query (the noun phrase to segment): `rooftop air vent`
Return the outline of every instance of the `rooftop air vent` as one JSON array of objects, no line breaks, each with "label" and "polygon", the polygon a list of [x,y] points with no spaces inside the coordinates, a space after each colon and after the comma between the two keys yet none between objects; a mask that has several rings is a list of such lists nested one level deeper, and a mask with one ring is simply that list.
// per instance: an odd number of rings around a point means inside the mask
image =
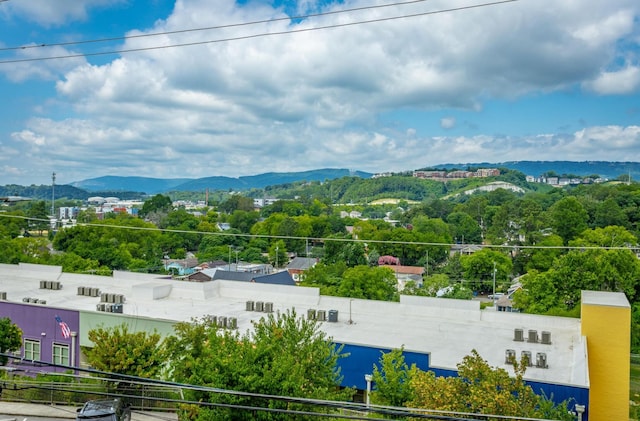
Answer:
[{"label": "rooftop air vent", "polygon": [[261,312],[264,311],[264,302],[260,301],[256,301],[255,304],[255,311]]},{"label": "rooftop air vent", "polygon": [[543,344],[547,344],[547,345],[551,344],[551,333],[547,331],[542,331],[541,336],[541,343]]},{"label": "rooftop air vent", "polygon": [[514,341],[524,342],[524,338],[523,329],[519,329],[517,327],[514,331]]},{"label": "rooftop air vent", "polygon": [[532,343],[536,343],[538,342],[538,338],[537,331],[535,330],[529,330],[528,333],[528,342]]},{"label": "rooftop air vent", "polygon": [[273,311],[273,302],[265,302],[264,305],[264,312],[268,313],[272,313]]},{"label": "rooftop air vent", "polygon": [[232,329],[236,329],[237,327],[237,318],[233,317],[228,317],[227,319],[226,326],[227,328]]},{"label": "rooftop air vent", "polygon": [[516,360],[515,361],[516,355],[516,351],[512,349],[507,349],[505,352],[505,364],[514,364]]},{"label": "rooftop air vent", "polygon": [[225,316],[220,316],[218,317],[217,318],[217,327],[221,327],[222,328],[226,327],[227,323],[227,317]]},{"label": "rooftop air vent", "polygon": [[246,301],[246,311],[254,311],[254,301],[253,301],[249,300],[251,301]]},{"label": "rooftop air vent", "polygon": [[547,360],[547,356],[546,353],[538,352],[536,355],[536,367],[541,368],[548,368]]},{"label": "rooftop air vent", "polygon": [[0,293],[0,300],[7,300],[7,292],[5,291],[1,292]]},{"label": "rooftop air vent", "polygon": [[321,321],[326,321],[326,311],[324,310],[317,310],[316,316],[316,320]]},{"label": "rooftop air vent", "polygon": [[334,322],[334,323],[338,321],[338,310],[329,310],[328,321],[330,322]]},{"label": "rooftop air vent", "polygon": [[310,320],[316,320],[316,310],[314,309],[308,309],[307,312],[307,319]]},{"label": "rooftop air vent", "polygon": [[526,365],[530,367],[530,365],[531,367],[533,362],[532,360],[532,356],[530,351],[521,351],[521,361],[526,361]]}]

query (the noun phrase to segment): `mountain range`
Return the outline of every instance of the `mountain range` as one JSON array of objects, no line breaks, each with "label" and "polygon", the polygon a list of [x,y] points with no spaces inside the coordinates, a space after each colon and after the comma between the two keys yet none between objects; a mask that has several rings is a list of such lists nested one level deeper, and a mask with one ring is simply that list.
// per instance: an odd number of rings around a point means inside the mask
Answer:
[{"label": "mountain range", "polygon": [[[238,190],[260,189],[272,185],[278,185],[300,181],[322,181],[335,179],[347,176],[357,176],[363,178],[370,178],[374,174],[366,172],[343,169],[318,169],[309,171],[280,173],[272,172],[249,176],[234,177],[216,176],[193,179],[185,178],[165,179],[138,177],[107,176],[83,180],[71,183],[72,186],[89,191],[140,191],[150,194],[164,193],[171,191]],[[640,162],[630,162],[586,161],[582,162],[566,161],[512,161],[499,163],[490,163],[486,162],[474,163],[443,164],[430,167],[436,169],[497,168],[506,168],[519,171],[527,175],[538,176],[552,171],[559,175],[568,175],[585,176],[596,175],[608,179],[614,179],[622,175],[631,175],[632,179],[640,179]]]},{"label": "mountain range", "polygon": [[164,193],[170,191],[203,191],[207,189],[212,190],[241,190],[260,189],[272,185],[278,185],[302,181],[322,181],[335,179],[347,176],[355,176],[363,178],[370,178],[373,174],[365,172],[342,169],[318,169],[309,171],[280,173],[272,172],[249,176],[234,177],[216,176],[194,179],[185,178],[165,179],[138,177],[106,176],[69,183],[74,187],[90,191],[140,191],[150,194]]},{"label": "mountain range", "polygon": [[[200,178],[173,178],[169,179],[126,176],[107,176],[76,181],[67,185],[56,186],[56,195],[60,197],[75,198],[85,198],[95,193],[99,195],[116,195],[124,199],[130,192],[132,197],[138,197],[143,193],[149,195],[179,191],[197,191],[202,192],[208,189],[212,191],[238,191],[256,189],[302,181],[321,181],[337,179],[347,176],[356,176],[362,178],[370,178],[375,174],[347,169],[325,169],[327,168],[300,172],[286,172],[282,173],[272,172],[249,176],[235,177],[216,176]],[[509,161],[511,162],[493,163],[484,162],[474,163],[443,164],[424,168],[427,169],[505,168],[518,171],[531,176],[538,176],[552,172],[558,175],[592,176],[596,175],[606,179],[615,179],[621,176],[631,176],[632,181],[640,179],[640,162],[624,162],[590,161],[579,162],[569,161]],[[51,186],[28,186],[9,185],[0,187],[0,196],[51,197]],[[401,173],[405,175],[410,174],[412,170]]]}]

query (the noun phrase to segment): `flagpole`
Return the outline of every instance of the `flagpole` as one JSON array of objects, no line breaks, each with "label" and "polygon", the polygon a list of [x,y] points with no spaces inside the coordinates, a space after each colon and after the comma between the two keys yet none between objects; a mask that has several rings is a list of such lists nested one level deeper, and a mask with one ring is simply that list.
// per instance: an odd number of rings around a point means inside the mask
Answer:
[{"label": "flagpole", "polygon": [[77,336],[77,332],[75,331],[71,331],[71,354],[70,352],[71,358],[71,364],[74,368],[74,374],[77,374],[75,368],[77,365],[75,359],[75,352]]}]

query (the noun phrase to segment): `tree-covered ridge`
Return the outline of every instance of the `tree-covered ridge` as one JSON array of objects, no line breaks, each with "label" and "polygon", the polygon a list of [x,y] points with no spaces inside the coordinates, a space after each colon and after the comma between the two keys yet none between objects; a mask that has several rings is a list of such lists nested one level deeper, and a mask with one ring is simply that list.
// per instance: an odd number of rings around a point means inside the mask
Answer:
[{"label": "tree-covered ridge", "polygon": [[[302,195],[294,199],[280,200],[259,210],[253,209],[253,199],[239,194],[231,195],[215,208],[208,207],[196,215],[182,208],[174,209],[168,196],[157,195],[144,203],[140,218],[111,212],[102,221],[89,209],[78,216],[80,225],[48,233],[47,208],[44,201],[27,202],[0,213],[0,263],[28,262],[61,265],[65,271],[107,274],[114,269],[162,273],[164,260],[182,258],[192,254],[201,262],[230,259],[271,264],[283,268],[293,256],[315,257],[322,263],[306,274],[301,283],[318,287],[326,294],[395,301],[398,294],[434,295],[439,292],[446,296],[460,298],[493,291],[494,277],[497,292],[506,292],[511,283],[518,281],[525,287],[514,298],[515,307],[522,311],[547,314],[578,315],[580,289],[591,289],[624,292],[636,307],[640,278],[637,256],[640,215],[640,184],[587,184],[576,187],[519,193],[501,189],[409,203],[406,199],[390,205],[354,204],[337,205],[321,198]],[[377,263],[380,256],[394,256],[402,265],[423,267],[425,274],[419,282],[409,282],[398,287]],[[330,184],[329,193],[343,196],[362,181],[347,177]],[[385,177],[394,182],[417,182],[412,177]],[[307,183],[308,187],[326,190],[329,183]],[[634,347],[640,350],[640,336],[634,335]],[[379,186],[375,180],[365,180],[372,189]],[[52,246],[42,235],[51,234]]]}]

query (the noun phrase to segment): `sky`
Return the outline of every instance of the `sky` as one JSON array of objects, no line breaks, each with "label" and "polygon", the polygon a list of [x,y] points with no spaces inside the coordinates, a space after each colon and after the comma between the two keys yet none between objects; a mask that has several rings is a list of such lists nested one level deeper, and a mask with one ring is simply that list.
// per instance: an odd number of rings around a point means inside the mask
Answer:
[{"label": "sky", "polygon": [[640,2],[636,0],[404,0],[285,1],[249,0],[4,0],[0,4],[0,184],[50,184],[53,171],[58,185],[107,175],[164,178],[193,178],[343,168],[377,173],[415,170],[439,164],[535,160],[604,161],[640,161]]}]

